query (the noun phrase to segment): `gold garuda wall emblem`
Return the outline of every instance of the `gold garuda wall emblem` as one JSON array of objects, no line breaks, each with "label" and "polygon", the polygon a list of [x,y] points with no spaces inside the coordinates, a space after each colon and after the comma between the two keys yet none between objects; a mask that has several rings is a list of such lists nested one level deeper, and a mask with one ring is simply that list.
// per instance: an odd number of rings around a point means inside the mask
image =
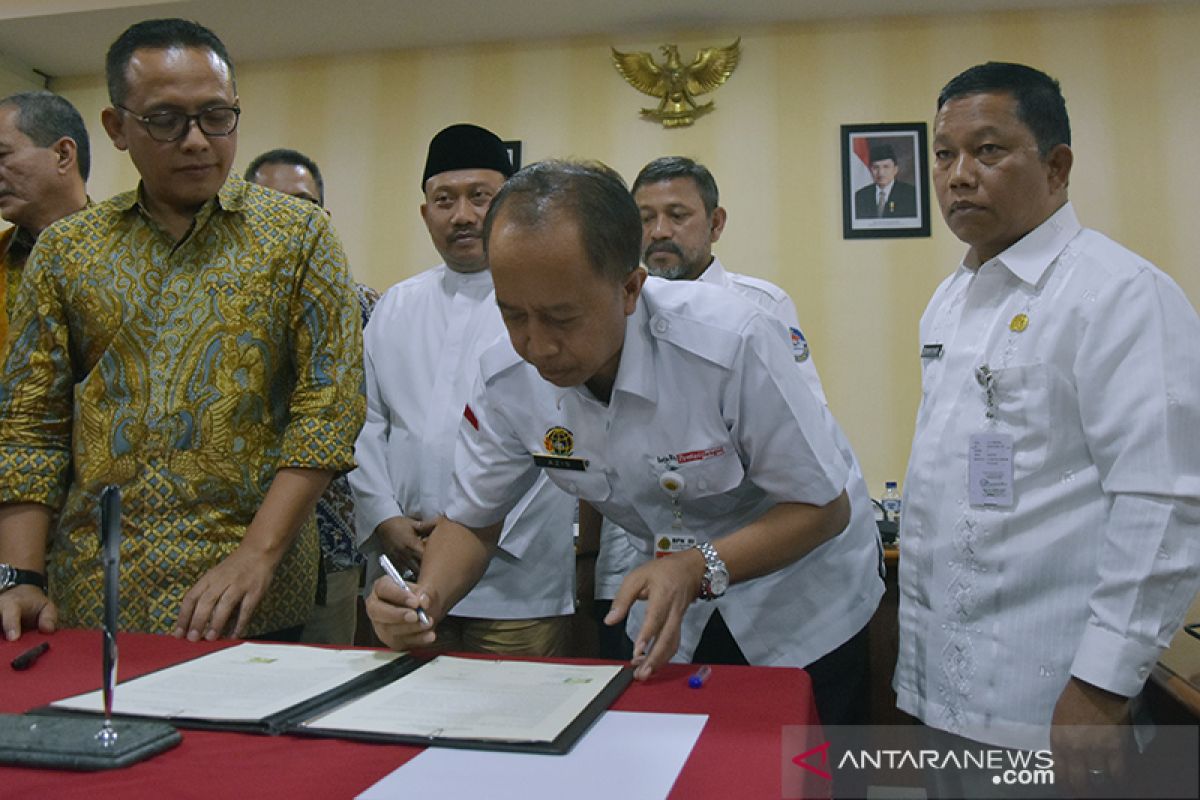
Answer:
[{"label": "gold garuda wall emblem", "polygon": [[657,109],[641,109],[641,116],[658,121],[665,127],[690,126],[698,117],[713,110],[713,101],[698,105],[695,96],[710,93],[726,81],[740,62],[740,36],[729,46],[700,49],[691,64],[684,67],[675,44],[662,45],[659,49],[666,58],[665,64],[656,63],[649,52],[623,53],[612,48],[612,57],[615,68],[630,85],[647,95],[661,99]]}]

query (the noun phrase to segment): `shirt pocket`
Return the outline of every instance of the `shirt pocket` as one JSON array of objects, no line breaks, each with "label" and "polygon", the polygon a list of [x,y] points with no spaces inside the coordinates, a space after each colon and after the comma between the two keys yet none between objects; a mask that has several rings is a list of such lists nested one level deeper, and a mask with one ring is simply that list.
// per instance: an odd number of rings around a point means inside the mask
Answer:
[{"label": "shirt pocket", "polygon": [[1043,363],[997,369],[994,373],[994,383],[996,407],[996,420],[1000,431],[1013,436],[1013,464],[1015,477],[1027,476],[1040,470],[1046,461],[1050,440],[1050,383],[1049,368]]},{"label": "shirt pocket", "polygon": [[688,511],[704,516],[725,514],[735,508],[743,499],[737,491],[745,479],[745,471],[736,451],[731,447],[725,445],[719,455],[709,456],[699,460],[678,465],[676,470],[686,483],[681,492],[681,502]]},{"label": "shirt pocket", "polygon": [[544,473],[558,486],[567,493],[590,503],[599,503],[608,500],[612,494],[612,488],[607,475],[603,468],[595,462],[590,462],[585,470],[575,470],[560,468],[543,468]]}]

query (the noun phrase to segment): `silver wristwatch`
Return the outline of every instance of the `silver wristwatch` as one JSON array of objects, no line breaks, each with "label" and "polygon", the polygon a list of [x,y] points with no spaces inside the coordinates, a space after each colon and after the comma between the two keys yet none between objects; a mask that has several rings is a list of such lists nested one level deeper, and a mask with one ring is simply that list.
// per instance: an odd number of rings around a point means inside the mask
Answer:
[{"label": "silver wristwatch", "polygon": [[19,585],[31,585],[38,586],[44,593],[47,589],[47,581],[45,575],[36,571],[20,569],[7,564],[0,563],[0,593]]},{"label": "silver wristwatch", "polygon": [[713,545],[707,541],[695,546],[704,557],[706,568],[699,594],[699,598],[705,600],[712,600],[723,596],[729,587],[729,575],[725,562],[721,559]]}]

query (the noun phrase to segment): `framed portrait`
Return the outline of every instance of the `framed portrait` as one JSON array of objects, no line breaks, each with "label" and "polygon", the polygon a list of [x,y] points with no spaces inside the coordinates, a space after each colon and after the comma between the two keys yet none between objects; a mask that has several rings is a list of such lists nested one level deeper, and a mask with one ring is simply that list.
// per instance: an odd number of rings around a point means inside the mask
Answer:
[{"label": "framed portrait", "polygon": [[930,237],[930,196],[929,189],[927,127],[925,123],[881,123],[841,126],[844,239]]},{"label": "framed portrait", "polygon": [[501,142],[507,151],[514,170],[520,170],[522,166],[522,140],[505,140]]}]

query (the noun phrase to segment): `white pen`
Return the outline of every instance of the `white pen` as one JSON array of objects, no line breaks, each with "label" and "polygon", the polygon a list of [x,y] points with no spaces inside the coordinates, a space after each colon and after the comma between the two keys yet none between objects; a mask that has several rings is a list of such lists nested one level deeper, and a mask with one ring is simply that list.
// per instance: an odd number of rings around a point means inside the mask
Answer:
[{"label": "white pen", "polygon": [[[406,591],[410,591],[408,585],[392,563],[386,554],[381,554],[379,558],[379,563],[390,578]],[[419,620],[423,625],[430,626],[431,624],[429,617],[423,609],[419,607],[416,610]]]}]

